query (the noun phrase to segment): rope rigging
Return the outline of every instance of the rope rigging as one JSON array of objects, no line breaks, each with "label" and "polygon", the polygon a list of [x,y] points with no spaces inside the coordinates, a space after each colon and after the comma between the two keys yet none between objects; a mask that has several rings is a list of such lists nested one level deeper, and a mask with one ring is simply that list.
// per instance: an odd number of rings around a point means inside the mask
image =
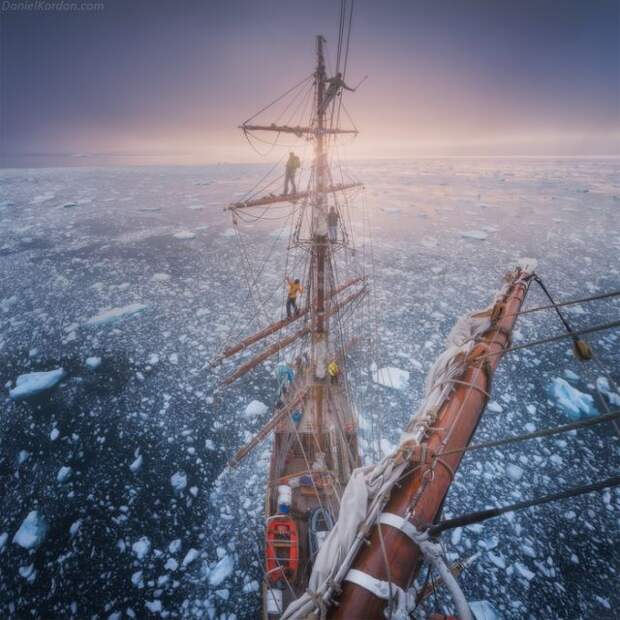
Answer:
[{"label": "rope rigging", "polygon": [[463,527],[484,521],[507,513],[525,509],[591,493],[620,485],[620,476],[614,476],[595,483],[570,488],[560,492],[539,497],[531,500],[521,501],[509,505],[471,513],[451,519],[441,521],[437,524],[430,527],[427,531],[433,536],[450,529],[459,527]]}]

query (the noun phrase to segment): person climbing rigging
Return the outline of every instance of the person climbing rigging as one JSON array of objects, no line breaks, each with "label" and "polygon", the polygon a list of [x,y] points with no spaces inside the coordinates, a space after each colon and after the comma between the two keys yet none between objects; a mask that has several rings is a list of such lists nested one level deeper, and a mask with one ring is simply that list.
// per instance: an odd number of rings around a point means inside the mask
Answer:
[{"label": "person climbing rigging", "polygon": [[321,113],[325,112],[330,104],[343,89],[355,92],[356,88],[352,88],[345,84],[342,73],[338,72],[335,77],[327,79],[325,82],[328,86],[319,111]]},{"label": "person climbing rigging", "polygon": [[332,204],[329,210],[327,217],[328,229],[329,240],[333,243],[337,241],[337,229],[339,218],[339,214],[336,210]]},{"label": "person climbing rigging", "polygon": [[278,384],[278,394],[282,395],[286,393],[289,387],[292,383],[294,379],[295,375],[294,370],[287,364],[282,362],[277,365],[275,373]]},{"label": "person climbing rigging", "polygon": [[288,286],[288,293],[286,305],[287,318],[290,320],[293,316],[293,312],[296,317],[300,313],[297,304],[297,296],[303,293],[303,288],[300,283],[300,279],[291,280],[286,277],[286,282]]},{"label": "person climbing rigging", "polygon": [[327,370],[330,377],[331,384],[337,384],[340,371],[337,362],[334,360],[329,363]]},{"label": "person climbing rigging", "polygon": [[295,177],[297,170],[301,167],[301,163],[299,157],[295,153],[291,151],[288,158],[285,169],[284,195],[288,195],[289,191],[289,185],[291,185],[293,194],[297,194],[297,190],[295,181]]}]

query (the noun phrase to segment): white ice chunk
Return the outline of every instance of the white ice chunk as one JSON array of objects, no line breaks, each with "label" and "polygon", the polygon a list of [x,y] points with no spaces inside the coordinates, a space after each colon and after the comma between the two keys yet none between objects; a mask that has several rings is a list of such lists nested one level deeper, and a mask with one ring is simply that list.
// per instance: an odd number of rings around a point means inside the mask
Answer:
[{"label": "white ice chunk", "polygon": [[35,548],[41,544],[44,539],[47,532],[47,524],[41,515],[36,511],[31,511],[24,520],[13,538],[13,543],[17,544],[26,549]]},{"label": "white ice chunk", "polygon": [[173,488],[177,491],[181,491],[186,488],[187,484],[187,475],[183,471],[179,471],[171,476],[170,481]]},{"label": "white ice chunk", "polygon": [[172,571],[176,571],[178,567],[178,562],[173,558],[169,558],[166,562],[164,566],[165,569],[168,570]]},{"label": "white ice chunk", "polygon": [[530,581],[535,577],[535,573],[529,570],[526,566],[519,562],[515,562],[514,566],[518,574]]},{"label": "white ice chunk", "polygon": [[598,377],[596,381],[596,386],[599,392],[600,392],[606,396],[610,404],[614,406],[620,406],[620,395],[618,392],[611,390],[609,382],[606,377]]},{"label": "white ice chunk", "polygon": [[169,274],[165,273],[155,273],[152,277],[151,279],[156,282],[163,282],[168,281],[172,278]]},{"label": "white ice chunk", "polygon": [[585,416],[596,416],[598,412],[592,396],[581,392],[572,386],[565,380],[561,378],[554,378],[551,385],[550,390],[552,396],[569,417],[576,420]]},{"label": "white ice chunk", "polygon": [[463,238],[475,240],[485,240],[488,238],[488,234],[486,232],[479,230],[471,230],[467,231],[463,231],[460,233]]},{"label": "white ice chunk", "polygon": [[500,404],[495,401],[490,401],[487,405],[487,409],[492,412],[499,413],[503,412],[503,408]]},{"label": "white ice chunk", "polygon": [[162,605],[161,601],[157,600],[153,600],[155,601],[147,601],[146,600],[145,605],[150,612],[153,613],[160,613],[162,610]]},{"label": "white ice chunk", "polygon": [[45,372],[34,372],[21,375],[16,379],[16,387],[9,392],[12,399],[18,400],[30,397],[55,387],[65,376],[65,372],[63,368],[59,368]]},{"label": "white ice chunk", "polygon": [[126,306],[113,308],[104,310],[85,321],[87,326],[95,327],[116,322],[137,314],[140,313],[148,307],[144,304],[134,303]]},{"label": "white ice chunk", "polygon": [[72,472],[72,468],[68,466],[62,466],[59,470],[57,474],[57,481],[62,483],[66,481],[70,477]]},{"label": "white ice chunk", "polygon": [[138,472],[141,468],[143,463],[143,459],[142,455],[139,455],[129,466],[130,470],[134,473]]},{"label": "white ice chunk", "polygon": [[[194,561],[199,555],[199,551],[193,548],[191,548],[186,554],[182,562],[182,566],[185,567]],[[219,585],[217,584],[212,584],[215,585]]]},{"label": "white ice chunk", "polygon": [[196,235],[192,232],[187,230],[183,230],[178,232],[173,235],[175,239],[182,240],[189,240],[194,239]]},{"label": "white ice chunk", "polygon": [[210,571],[208,576],[209,584],[212,586],[218,586],[232,574],[234,566],[233,560],[231,556],[227,555],[220,560]]},{"label": "white ice chunk", "polygon": [[245,416],[250,418],[260,416],[267,412],[268,406],[262,402],[257,400],[252,400],[247,406],[245,410]]},{"label": "white ice chunk", "polygon": [[0,552],[3,550],[6,543],[8,539],[8,533],[4,532],[5,533],[0,534]]},{"label": "white ice chunk", "polygon": [[408,385],[410,374],[408,371],[395,367],[384,367],[372,372],[373,381],[381,385],[399,390],[404,390]]},{"label": "white ice chunk", "polygon": [[484,600],[480,601],[475,601],[468,603],[475,620],[499,620],[500,618],[499,612],[489,601]]},{"label": "white ice chunk", "polygon": [[516,482],[520,480],[523,475],[523,469],[518,466],[514,464],[509,464],[506,468],[506,473],[512,480]]},{"label": "white ice chunk", "polygon": [[144,536],[137,541],[132,545],[132,551],[140,561],[150,552],[151,544],[149,538]]},{"label": "white ice chunk", "polygon": [[100,366],[102,362],[102,361],[101,357],[92,356],[87,358],[85,362],[86,366],[92,370],[94,370]]}]

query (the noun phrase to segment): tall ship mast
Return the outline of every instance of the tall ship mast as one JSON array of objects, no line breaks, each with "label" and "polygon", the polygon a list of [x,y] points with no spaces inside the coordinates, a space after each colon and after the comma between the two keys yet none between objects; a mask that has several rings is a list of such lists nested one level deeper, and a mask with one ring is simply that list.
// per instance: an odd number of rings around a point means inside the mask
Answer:
[{"label": "tall ship mast", "polygon": [[[343,310],[352,306],[367,294],[366,278],[362,275],[340,282],[335,264],[335,253],[347,249],[350,236],[340,204],[334,196],[363,186],[358,182],[336,182],[329,163],[330,146],[337,135],[358,133],[356,129],[341,129],[338,125],[341,89],[326,72],[324,36],[316,36],[316,67],[312,75],[313,105],[309,123],[304,126],[244,123],[240,128],[245,132],[267,132],[302,136],[311,142],[314,150],[307,189],[289,194],[269,194],[228,205],[234,219],[249,210],[288,202],[301,205],[292,245],[308,253],[308,266],[300,285],[305,285],[305,303],[295,314],[272,324],[224,351],[217,363],[286,328],[292,332],[249,360],[223,379],[223,384],[230,384],[268,358],[301,341],[303,346],[291,362],[278,367],[283,373],[281,387],[271,420],[249,443],[236,452],[230,463],[234,467],[269,434],[273,432],[273,444],[265,503],[266,535],[265,543],[264,618],[279,618],[288,605],[306,591],[313,561],[325,537],[339,517],[339,498],[352,472],[360,463],[357,440],[358,420],[347,391],[346,353],[352,344],[335,335]],[[337,235],[329,234],[330,217],[336,219],[339,224]]]},{"label": "tall ship mast", "polygon": [[[284,94],[295,97],[306,88],[311,95],[308,119],[297,123],[255,122],[256,115],[272,108],[272,103],[240,126],[247,136],[264,132],[306,140],[314,151],[305,188],[296,189],[294,153],[290,153],[283,194],[270,191],[273,182],[226,208],[235,223],[247,213],[291,204],[294,221],[287,251],[302,252],[306,258],[300,279],[287,271],[287,315],[223,350],[211,365],[219,365],[261,343],[263,350],[251,355],[220,380],[227,386],[276,355],[281,357],[276,369],[278,389],[270,419],[228,462],[234,468],[268,437],[273,437],[265,497],[265,527],[263,546],[262,616],[265,620],[374,619],[447,618],[426,613],[425,601],[440,588],[447,590],[460,620],[473,620],[473,613],[455,577],[473,561],[468,557],[449,564],[438,539],[441,532],[509,512],[618,485],[620,476],[542,498],[441,521],[443,504],[465,451],[571,431],[605,421],[616,425],[620,412],[609,412],[595,421],[589,420],[476,446],[469,446],[490,396],[493,375],[504,353],[570,337],[576,357],[583,362],[593,358],[588,344],[573,330],[535,271],[536,260],[522,259],[505,275],[504,282],[487,307],[461,317],[447,338],[444,350],[429,371],[421,404],[406,426],[397,447],[374,465],[361,466],[358,444],[358,418],[352,401],[346,358],[358,335],[350,332],[351,312],[369,293],[369,283],[363,271],[340,278],[338,254],[352,253],[352,233],[344,215],[349,194],[363,187],[360,182],[337,178],[330,160],[337,136],[357,134],[357,128],[341,128],[342,90],[356,90],[345,85],[349,35],[343,36],[346,14],[342,12],[335,74],[326,70],[325,37],[316,36],[316,65],[312,74]],[[533,310],[553,309],[568,333],[527,345],[511,346],[511,334],[531,285],[539,284],[551,304]]]}]

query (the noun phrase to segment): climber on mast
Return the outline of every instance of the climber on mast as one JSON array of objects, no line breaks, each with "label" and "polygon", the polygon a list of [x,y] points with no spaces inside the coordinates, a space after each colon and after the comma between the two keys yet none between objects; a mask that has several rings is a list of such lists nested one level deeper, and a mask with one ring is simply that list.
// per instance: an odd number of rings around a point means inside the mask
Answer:
[{"label": "climber on mast", "polygon": [[287,318],[289,319],[293,318],[293,312],[296,317],[299,313],[299,309],[297,305],[297,297],[304,291],[299,279],[291,280],[286,277],[286,282],[288,286],[288,293],[286,305]]},{"label": "climber on mast", "polygon": [[288,195],[289,191],[289,183],[292,187],[293,194],[297,194],[297,190],[295,182],[295,176],[298,169],[300,168],[301,164],[299,157],[295,153],[291,151],[288,158],[285,169],[284,195]]},{"label": "climber on mast", "polygon": [[329,209],[327,217],[328,227],[328,232],[329,240],[333,243],[337,241],[337,229],[339,218],[339,214],[336,210],[333,204]]},{"label": "climber on mast", "polygon": [[324,113],[327,109],[329,105],[341,91],[343,89],[355,92],[356,88],[349,87],[344,81],[342,73],[338,72],[335,77],[324,80],[328,87],[326,93],[318,113]]}]

